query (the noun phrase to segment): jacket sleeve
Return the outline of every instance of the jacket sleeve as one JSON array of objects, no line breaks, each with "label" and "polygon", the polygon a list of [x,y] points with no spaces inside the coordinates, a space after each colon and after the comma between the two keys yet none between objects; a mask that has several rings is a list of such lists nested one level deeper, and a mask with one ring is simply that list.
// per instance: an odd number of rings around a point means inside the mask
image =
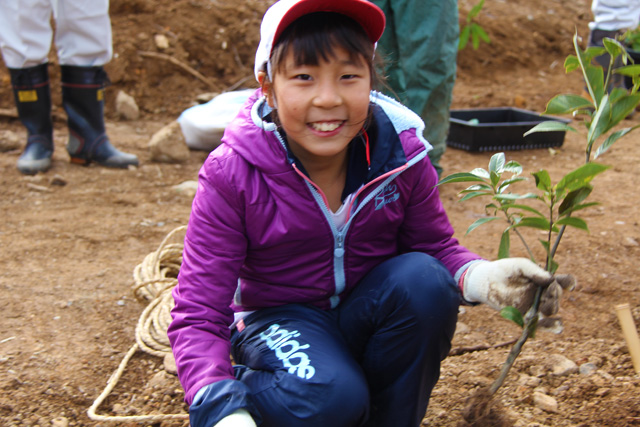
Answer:
[{"label": "jacket sleeve", "polygon": [[168,334],[177,365],[179,378],[184,389],[186,402],[191,405],[196,393],[206,385],[225,380],[235,380],[230,358],[230,325],[233,319],[233,313],[230,307],[237,284],[239,272],[245,257],[247,243],[244,231],[244,220],[238,194],[233,184],[223,173],[226,157],[211,155],[200,170],[198,188],[193,204],[184,244],[183,260],[178,278],[178,284],[173,291],[175,306],[171,312],[173,320],[168,329]]},{"label": "jacket sleeve", "polygon": [[438,181],[437,172],[426,157],[405,172],[406,176],[402,177],[410,188],[410,197],[405,210],[405,218],[399,236],[399,246],[402,252],[417,251],[426,253],[440,260],[454,277],[460,277],[461,269],[474,260],[478,260],[483,258],[461,245],[454,236],[454,230],[450,223],[441,201],[438,189],[436,185]]}]

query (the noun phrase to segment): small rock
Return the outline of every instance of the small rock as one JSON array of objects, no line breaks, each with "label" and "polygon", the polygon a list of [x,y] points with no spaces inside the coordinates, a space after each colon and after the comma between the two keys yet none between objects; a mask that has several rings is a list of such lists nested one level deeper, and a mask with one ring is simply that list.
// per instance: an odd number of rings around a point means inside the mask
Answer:
[{"label": "small rock", "polygon": [[593,363],[585,363],[579,366],[579,371],[581,375],[587,376],[591,375],[597,370],[597,366]]},{"label": "small rock", "polygon": [[123,405],[119,403],[115,403],[112,407],[112,411],[117,415],[125,415],[127,411]]},{"label": "small rock", "polygon": [[44,192],[52,192],[50,191],[52,190],[47,187],[35,184],[29,182],[26,185],[29,189],[34,191],[46,193]]},{"label": "small rock", "polygon": [[161,129],[153,135],[149,143],[152,161],[170,163],[179,163],[187,161],[190,156],[190,152],[182,133],[180,125],[176,120]]},{"label": "small rock", "polygon": [[541,383],[542,380],[539,378],[531,376],[524,374],[523,374],[518,378],[518,383],[523,386],[530,387],[538,387]]},{"label": "small rock", "polygon": [[217,92],[209,92],[207,93],[203,93],[196,96],[196,101],[201,104],[207,103],[217,96],[221,94]]},{"label": "small rock", "polygon": [[120,117],[126,120],[137,120],[139,117],[139,108],[134,98],[123,91],[119,91],[116,97],[116,111]]},{"label": "small rock", "polygon": [[19,136],[14,132],[8,130],[0,132],[0,152],[5,152],[21,148],[22,144],[21,144]]},{"label": "small rock", "polygon": [[169,46],[169,41],[167,37],[165,35],[161,34],[156,34],[154,37],[154,41],[157,47],[162,50],[167,49]]},{"label": "small rock", "polygon": [[627,236],[622,243],[623,246],[628,247],[636,247],[640,246],[640,245],[637,240],[632,237]]},{"label": "small rock", "polygon": [[57,174],[50,179],[49,183],[50,185],[61,186],[65,186],[67,183],[67,181],[61,176]]},{"label": "small rock", "polygon": [[54,419],[53,419],[51,423],[51,426],[54,427],[68,427],[69,423],[69,421],[67,418],[63,417],[58,417]]},{"label": "small rock", "polygon": [[197,181],[189,180],[190,181],[185,181],[177,185],[172,187],[177,193],[187,196],[191,198],[195,195],[198,185]]},{"label": "small rock", "polygon": [[554,413],[558,413],[558,404],[555,398],[551,396],[544,394],[540,392],[534,392],[533,396],[533,400],[534,406],[546,412]]},{"label": "small rock", "polygon": [[514,103],[515,107],[520,108],[526,108],[527,103],[525,98],[524,97],[520,95],[516,95],[514,98]]},{"label": "small rock", "polygon": [[455,333],[456,335],[460,334],[464,335],[470,332],[470,327],[464,323],[460,322],[457,322]]},{"label": "small rock", "polygon": [[531,365],[533,366],[529,367],[529,372],[531,376],[540,378],[544,376],[546,372],[545,373],[545,369],[541,366],[537,365]]},{"label": "small rock", "polygon": [[578,371],[578,366],[572,361],[564,356],[560,354],[551,354],[548,359],[551,370],[553,375],[559,376],[563,376],[570,375]]},{"label": "small rock", "polygon": [[177,375],[177,368],[175,359],[173,354],[171,353],[167,353],[164,358],[163,364],[164,366],[164,370],[169,374],[173,375]]},{"label": "small rock", "polygon": [[165,371],[158,371],[149,381],[148,386],[153,389],[158,389],[162,390],[164,389],[168,389],[170,385],[170,378]]}]

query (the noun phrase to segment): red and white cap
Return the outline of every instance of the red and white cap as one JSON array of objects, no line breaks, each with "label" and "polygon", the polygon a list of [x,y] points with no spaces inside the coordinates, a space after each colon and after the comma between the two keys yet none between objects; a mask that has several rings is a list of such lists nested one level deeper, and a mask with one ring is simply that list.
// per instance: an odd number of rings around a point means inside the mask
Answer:
[{"label": "red and white cap", "polygon": [[261,39],[256,54],[254,72],[257,80],[258,74],[265,63],[269,61],[273,47],[284,30],[297,19],[305,15],[316,12],[333,12],[345,15],[359,23],[368,35],[372,43],[376,43],[382,35],[385,25],[385,16],[380,8],[368,0],[279,0],[266,11],[261,24]]}]

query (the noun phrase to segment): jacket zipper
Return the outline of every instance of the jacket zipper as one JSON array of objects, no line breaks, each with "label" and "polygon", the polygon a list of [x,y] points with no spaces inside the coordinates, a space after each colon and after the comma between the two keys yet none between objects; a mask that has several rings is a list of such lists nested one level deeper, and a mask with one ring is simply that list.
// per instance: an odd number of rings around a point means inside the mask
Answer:
[{"label": "jacket zipper", "polygon": [[[314,198],[320,207],[326,219],[330,226],[334,240],[334,258],[333,256],[335,290],[334,295],[330,297],[330,304],[331,308],[337,307],[340,301],[340,295],[344,290],[346,286],[346,279],[344,269],[344,256],[345,252],[344,243],[345,237],[354,216],[394,179],[400,174],[416,163],[421,160],[428,154],[424,151],[419,154],[403,165],[380,176],[363,186],[356,194],[348,209],[346,222],[340,231],[337,229],[329,211],[329,204],[322,190],[308,177],[298,169],[294,162],[291,164],[296,173],[304,179]],[[380,185],[369,194],[357,207],[351,216],[351,210],[359,195],[367,188],[369,188],[380,181],[384,181]],[[286,147],[278,132],[276,134],[286,152]]]}]

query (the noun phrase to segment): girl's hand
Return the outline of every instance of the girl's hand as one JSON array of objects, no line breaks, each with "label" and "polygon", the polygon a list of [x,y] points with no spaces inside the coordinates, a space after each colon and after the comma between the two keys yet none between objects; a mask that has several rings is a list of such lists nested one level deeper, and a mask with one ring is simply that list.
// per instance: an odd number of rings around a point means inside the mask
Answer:
[{"label": "girl's hand", "polygon": [[463,283],[463,296],[467,301],[484,303],[497,310],[510,306],[517,308],[521,313],[525,313],[532,305],[537,288],[541,287],[545,288],[541,297],[540,312],[547,317],[557,313],[563,290],[572,290],[575,286],[575,278],[571,275],[553,275],[538,266],[527,258],[507,258],[492,262],[481,261],[471,265],[465,275]]}]

